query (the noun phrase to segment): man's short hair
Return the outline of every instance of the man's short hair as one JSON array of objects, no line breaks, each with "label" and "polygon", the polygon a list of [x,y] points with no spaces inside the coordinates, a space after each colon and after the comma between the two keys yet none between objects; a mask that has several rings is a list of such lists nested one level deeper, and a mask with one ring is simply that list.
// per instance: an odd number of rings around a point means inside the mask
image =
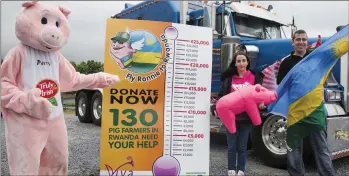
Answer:
[{"label": "man's short hair", "polygon": [[343,24],[342,26],[338,26],[336,29],[337,32],[344,28],[345,26]]},{"label": "man's short hair", "polygon": [[292,37],[292,40],[294,40],[296,34],[307,34],[305,30],[299,29],[301,30],[297,30]]}]

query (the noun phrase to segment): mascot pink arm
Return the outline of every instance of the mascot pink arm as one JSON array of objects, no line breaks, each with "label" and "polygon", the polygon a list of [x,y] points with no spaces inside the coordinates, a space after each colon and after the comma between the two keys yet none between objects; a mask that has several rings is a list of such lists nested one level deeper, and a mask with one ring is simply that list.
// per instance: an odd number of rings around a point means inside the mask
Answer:
[{"label": "mascot pink arm", "polygon": [[277,95],[275,91],[270,91],[258,84],[246,87],[242,89],[239,89],[231,93],[224,96],[217,101],[216,107],[216,111],[219,117],[229,132],[233,134],[236,133],[235,115],[244,112],[246,112],[250,118],[252,124],[256,126],[261,124],[261,119],[258,107],[258,103],[259,104],[263,102],[266,105],[270,104],[277,99]]},{"label": "mascot pink arm", "polygon": [[61,99],[61,92],[73,91],[85,88],[101,88],[111,86],[119,82],[119,76],[103,73],[99,73],[87,75],[77,73],[74,68],[70,63],[59,51],[68,41],[70,30],[67,17],[71,13],[67,9],[49,4],[38,3],[35,1],[23,3],[23,8],[16,19],[16,36],[22,42],[10,50],[1,66],[1,104],[5,122],[5,134],[10,175],[68,175],[68,139]]}]

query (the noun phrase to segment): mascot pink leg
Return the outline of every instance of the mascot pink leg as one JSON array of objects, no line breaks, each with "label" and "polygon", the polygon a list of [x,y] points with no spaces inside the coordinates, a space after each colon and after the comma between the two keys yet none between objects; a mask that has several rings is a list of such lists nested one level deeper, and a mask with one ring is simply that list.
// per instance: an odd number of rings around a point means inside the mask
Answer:
[{"label": "mascot pink leg", "polygon": [[[239,94],[231,93],[225,96],[224,96],[217,101],[216,108],[217,113],[219,117],[222,121],[225,126],[230,133],[233,134],[236,132],[236,122],[235,124],[236,117],[235,115],[240,113],[243,112],[243,102],[241,102],[241,98],[242,98]],[[239,102],[240,100],[240,104]]]},{"label": "mascot pink leg", "polygon": [[235,121],[236,117],[234,113],[231,109],[227,108],[217,108],[217,113],[225,126],[230,133],[232,134],[236,133],[236,125]]},{"label": "mascot pink leg", "polygon": [[257,105],[256,104],[252,104],[248,106],[247,105],[245,109],[247,110],[245,111],[248,115],[250,117],[254,117],[249,119],[251,120],[251,121],[254,126],[260,125],[262,121],[261,119],[259,110]]},{"label": "mascot pink leg", "polygon": [[103,72],[94,74],[86,75],[78,73],[66,58],[59,51],[68,41],[70,30],[67,17],[71,13],[67,9],[49,4],[45,4],[35,2],[23,2],[23,7],[16,20],[16,34],[21,43],[9,51],[1,67],[1,102],[2,110],[5,122],[5,133],[9,167],[11,175],[68,175],[68,139],[61,99],[61,92],[73,91],[85,88],[102,88],[114,85],[120,81],[118,76],[109,74]]}]

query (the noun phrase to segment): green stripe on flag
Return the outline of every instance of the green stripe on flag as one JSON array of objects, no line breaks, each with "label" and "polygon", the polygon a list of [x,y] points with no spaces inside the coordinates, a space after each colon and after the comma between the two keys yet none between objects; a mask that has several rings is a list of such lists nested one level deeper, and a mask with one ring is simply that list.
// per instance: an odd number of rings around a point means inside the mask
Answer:
[{"label": "green stripe on flag", "polygon": [[287,145],[291,148],[293,149],[295,147],[302,141],[304,137],[306,137],[312,133],[317,131],[326,127],[326,120],[324,103],[321,103],[313,112],[299,121],[288,127],[287,128]]}]

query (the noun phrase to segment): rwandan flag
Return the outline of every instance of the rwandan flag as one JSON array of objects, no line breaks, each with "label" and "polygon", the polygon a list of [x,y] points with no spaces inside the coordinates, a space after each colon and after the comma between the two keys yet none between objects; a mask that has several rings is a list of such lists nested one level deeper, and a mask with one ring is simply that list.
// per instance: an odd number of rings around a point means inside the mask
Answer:
[{"label": "rwandan flag", "polygon": [[278,114],[286,118],[287,118],[287,146],[292,149],[305,137],[315,131],[325,128],[326,122],[326,114],[324,104],[324,88],[323,86],[331,70],[341,56],[348,52],[349,48],[349,24],[347,26],[334,35],[294,66],[279,85],[277,89],[278,100],[272,104],[268,106],[268,111],[274,114]]}]

